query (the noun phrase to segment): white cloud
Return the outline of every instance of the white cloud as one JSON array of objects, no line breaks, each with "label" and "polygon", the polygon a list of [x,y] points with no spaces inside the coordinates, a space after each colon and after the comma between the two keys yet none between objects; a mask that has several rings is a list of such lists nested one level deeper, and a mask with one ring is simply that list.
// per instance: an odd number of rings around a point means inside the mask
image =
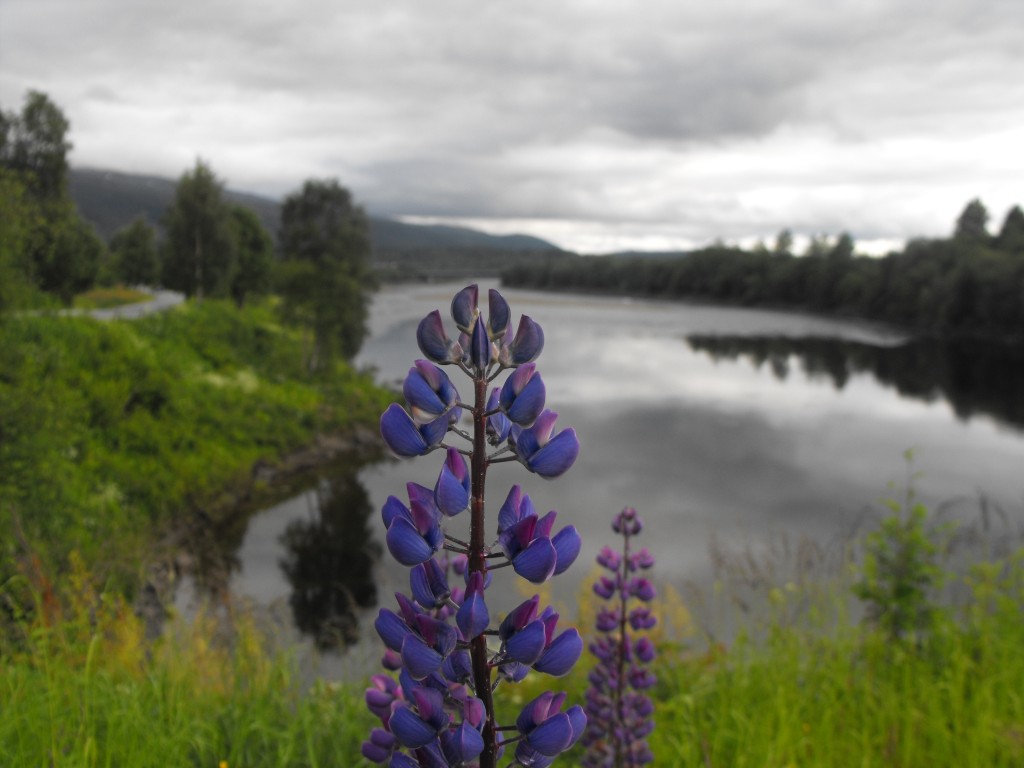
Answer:
[{"label": "white cloud", "polygon": [[463,0],[369,2],[208,0],[200,4],[111,0],[5,0],[0,7],[0,105],[15,109],[30,87],[46,91],[71,118],[75,164],[176,176],[202,156],[231,187],[272,194],[286,194],[308,177],[338,176],[374,213],[492,222],[496,232],[516,227],[589,252],[627,247],[683,247],[713,240],[770,237],[786,226],[805,232],[851,230],[861,241],[944,234],[967,199],[982,196],[997,221],[1016,198],[1024,111],[1024,56],[1018,40],[1024,9],[1016,0],[902,0],[818,3],[807,0],[701,3],[653,0],[638,7],[587,0],[555,4],[530,0],[511,5]]}]

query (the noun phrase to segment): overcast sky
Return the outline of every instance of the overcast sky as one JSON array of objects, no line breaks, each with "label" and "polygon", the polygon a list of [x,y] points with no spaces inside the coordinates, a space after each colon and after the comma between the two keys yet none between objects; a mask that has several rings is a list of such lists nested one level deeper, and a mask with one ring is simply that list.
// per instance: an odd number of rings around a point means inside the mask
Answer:
[{"label": "overcast sky", "polygon": [[519,0],[515,3],[479,0],[0,0],[0,107],[18,111],[29,88],[46,92],[71,120],[72,165],[178,177],[201,156],[230,188],[281,197],[309,178],[337,177],[375,215],[469,224],[493,232],[526,232],[581,252],[689,247],[720,239],[745,242],[790,228],[799,233],[850,231],[863,247],[913,236],[945,236],[968,199],[981,197],[997,229],[1009,206],[1024,202],[1024,7],[1022,0]]}]

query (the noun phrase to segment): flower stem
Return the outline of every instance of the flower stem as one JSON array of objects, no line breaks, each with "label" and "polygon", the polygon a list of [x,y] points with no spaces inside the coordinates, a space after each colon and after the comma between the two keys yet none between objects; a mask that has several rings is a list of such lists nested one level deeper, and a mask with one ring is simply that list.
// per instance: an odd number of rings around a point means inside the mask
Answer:
[{"label": "flower stem", "polygon": [[[471,516],[468,571],[479,571],[485,577],[487,571],[484,504],[486,473],[488,464],[486,438],[486,397],[487,379],[482,371],[473,376],[475,391],[475,400],[473,410],[473,448],[471,460]],[[480,768],[496,768],[496,729],[487,643],[485,636],[481,634],[472,640],[470,648],[475,694],[482,701],[486,714],[482,733],[484,748],[479,757]]]},{"label": "flower stem", "polygon": [[625,686],[626,664],[628,636],[626,628],[627,620],[627,602],[628,598],[626,585],[628,576],[628,566],[630,554],[630,535],[628,525],[623,525],[624,540],[622,556],[617,577],[620,601],[619,612],[619,633],[617,645],[617,683],[613,690],[613,705],[617,726],[612,729],[613,748],[615,755],[614,767],[618,768],[625,765],[625,743],[622,737],[626,721],[623,705],[623,690]]}]

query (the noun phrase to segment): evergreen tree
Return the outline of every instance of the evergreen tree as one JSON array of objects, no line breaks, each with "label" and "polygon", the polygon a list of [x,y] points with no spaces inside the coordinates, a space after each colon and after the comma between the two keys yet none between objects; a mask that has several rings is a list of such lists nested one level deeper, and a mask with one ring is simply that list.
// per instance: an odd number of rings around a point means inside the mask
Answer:
[{"label": "evergreen tree", "polygon": [[842,260],[848,260],[854,256],[855,246],[852,236],[846,232],[842,232],[839,236],[829,252],[829,257],[833,259]]},{"label": "evergreen tree", "polygon": [[791,254],[793,248],[794,240],[792,231],[788,228],[780,231],[776,238],[773,251],[777,254]]},{"label": "evergreen tree", "polygon": [[153,286],[158,282],[160,268],[154,229],[141,215],[129,225],[116,233],[111,240],[110,249],[113,261],[114,279],[128,285]]},{"label": "evergreen tree", "polygon": [[8,114],[0,117],[0,162],[6,167],[23,175],[31,193],[40,200],[53,201],[61,199],[66,193],[68,164],[67,155],[73,145],[66,139],[70,125],[63,113],[44,93],[29,90],[20,115]]},{"label": "evergreen tree", "polygon": [[232,206],[231,211],[231,221],[235,240],[236,266],[231,286],[231,294],[238,306],[242,306],[248,296],[264,294],[269,291],[274,257],[274,246],[272,238],[253,211],[241,206]]},{"label": "evergreen tree", "polygon": [[223,186],[207,164],[198,159],[195,168],[181,177],[178,183],[174,201],[165,214],[163,220],[166,236],[162,268],[163,283],[167,287],[201,299],[205,296],[225,296],[229,294],[235,263],[234,241],[229,208],[222,199]]},{"label": "evergreen tree", "polygon": [[310,371],[314,370],[335,353],[349,359],[357,353],[367,333],[368,295],[371,288],[369,224],[365,212],[354,203],[349,192],[334,179],[325,181],[307,181],[301,191],[288,197],[283,204],[279,242],[283,260],[278,275],[278,286],[284,300],[283,308],[286,318],[308,325],[312,329],[313,341],[308,360]]},{"label": "evergreen tree", "polygon": [[30,288],[28,277],[30,270],[28,246],[33,209],[28,199],[27,190],[16,175],[0,166],[0,316],[8,310],[21,305]]},{"label": "evergreen tree", "polygon": [[70,305],[75,294],[88,290],[94,285],[106,250],[105,245],[92,226],[76,215],[69,200],[66,205],[48,206],[48,215],[43,226],[33,227],[30,244],[33,260],[33,275],[35,283],[41,290],[58,296],[65,305]]},{"label": "evergreen tree", "polygon": [[17,205],[22,217],[22,236],[15,261],[22,277],[43,290],[57,295],[69,304],[75,292],[88,289],[95,280],[105,248],[92,229],[79,216],[67,190],[67,154],[71,147],[67,137],[69,122],[58,107],[42,92],[29,91],[20,114],[0,112],[0,168],[17,181],[24,194]]},{"label": "evergreen tree", "polygon": [[828,238],[825,234],[818,234],[812,236],[807,246],[805,253],[805,257],[816,258],[822,258],[828,255],[831,250]]},{"label": "evergreen tree", "polygon": [[1005,252],[1020,255],[1024,254],[1024,212],[1019,205],[1015,205],[1008,211],[996,240],[996,247]]},{"label": "evergreen tree", "polygon": [[986,242],[988,238],[987,225],[989,218],[989,214],[980,199],[976,198],[968,203],[958,218],[954,229],[954,238],[959,240],[979,242]]}]

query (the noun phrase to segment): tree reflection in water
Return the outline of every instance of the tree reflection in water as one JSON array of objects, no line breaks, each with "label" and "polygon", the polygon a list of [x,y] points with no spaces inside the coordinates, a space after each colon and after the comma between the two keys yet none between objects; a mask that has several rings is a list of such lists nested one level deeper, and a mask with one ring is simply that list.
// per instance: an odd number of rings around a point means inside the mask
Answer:
[{"label": "tree reflection in water", "polygon": [[843,389],[852,374],[869,373],[880,383],[893,388],[901,395],[930,402],[942,397],[951,405],[958,417],[966,420],[977,414],[985,414],[1018,428],[1024,427],[1024,346],[977,340],[944,341],[933,339],[918,339],[894,346],[877,346],[860,342],[820,337],[733,336],[691,335],[686,340],[692,350],[709,354],[714,359],[746,359],[757,368],[767,363],[775,376],[783,381],[788,376],[794,359],[810,379],[828,378],[837,389]]},{"label": "tree reflection in water", "polygon": [[320,650],[341,649],[359,640],[357,609],[373,607],[377,602],[377,591],[373,576],[374,565],[380,556],[380,546],[372,538],[369,526],[371,507],[369,495],[357,477],[358,467],[352,467],[321,481],[309,498],[316,500],[309,520],[296,520],[289,523],[281,538],[285,553],[279,563],[292,588],[289,600],[296,628],[313,639]]}]

